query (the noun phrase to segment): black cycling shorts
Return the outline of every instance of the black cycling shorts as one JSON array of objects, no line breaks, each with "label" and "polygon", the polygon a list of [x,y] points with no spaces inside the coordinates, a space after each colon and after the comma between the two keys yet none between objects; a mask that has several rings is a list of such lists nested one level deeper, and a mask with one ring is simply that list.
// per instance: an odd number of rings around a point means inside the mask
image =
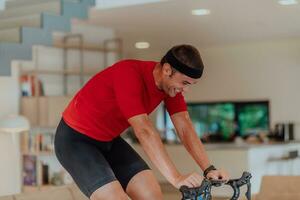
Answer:
[{"label": "black cycling shorts", "polygon": [[105,142],[98,141],[80,133],[73,129],[65,123],[63,119],[60,122],[56,131],[55,140],[55,152],[58,159],[62,165],[70,174],[82,192],[89,198],[92,194],[92,193],[105,184],[118,180],[125,191],[128,183],[133,176],[142,171],[149,169],[148,165],[145,162],[124,139],[118,137],[111,141]]}]

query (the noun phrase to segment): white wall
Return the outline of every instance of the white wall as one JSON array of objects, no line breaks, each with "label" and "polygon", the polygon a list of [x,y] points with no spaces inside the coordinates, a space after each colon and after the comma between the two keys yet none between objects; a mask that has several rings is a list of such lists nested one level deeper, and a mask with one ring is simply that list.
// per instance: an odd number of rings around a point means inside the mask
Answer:
[{"label": "white wall", "polygon": [[0,10],[3,10],[5,7],[5,0],[0,0]]},{"label": "white wall", "polygon": [[0,76],[0,118],[5,116],[9,114],[18,114],[19,110],[19,94],[18,75],[18,70],[16,64],[13,64],[12,71],[12,76],[8,77],[4,76]]},{"label": "white wall", "polygon": [[[300,94],[299,90],[300,84],[300,38],[297,39],[291,39],[261,42],[243,43],[232,45],[210,47],[210,48],[198,48],[202,56],[205,66],[205,71],[203,76],[197,85],[192,86],[186,96],[186,101],[200,101],[204,102],[211,101],[240,100],[262,100],[266,99],[270,100],[271,118],[272,127],[276,122],[289,121],[300,122]],[[147,59],[159,60],[164,52],[151,52],[151,50],[142,50],[139,54],[127,56],[143,59]],[[298,131],[298,137],[300,140],[300,132]]]},{"label": "white wall", "polygon": [[1,176],[0,185],[0,196],[8,195],[18,193],[21,191],[21,171],[20,158],[19,142],[19,138],[18,134],[14,133],[14,134],[5,133],[0,131],[0,157],[1,161],[0,168],[0,178]]},{"label": "white wall", "polygon": [[286,40],[268,42],[252,43],[208,48],[201,51],[206,68],[203,78],[195,87],[193,87],[186,97],[190,101],[207,101],[232,100],[270,99],[271,104],[271,119],[272,123],[280,121],[300,121],[300,95],[299,91],[300,81],[299,77],[300,73],[300,39]]}]

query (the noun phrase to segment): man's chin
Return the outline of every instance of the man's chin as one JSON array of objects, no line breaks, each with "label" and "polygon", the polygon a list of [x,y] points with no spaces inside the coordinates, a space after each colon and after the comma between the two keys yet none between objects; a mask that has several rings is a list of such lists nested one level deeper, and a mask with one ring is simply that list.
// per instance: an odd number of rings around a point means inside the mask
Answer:
[{"label": "man's chin", "polygon": [[169,93],[168,92],[168,96],[171,97],[175,97],[176,95],[177,94]]}]

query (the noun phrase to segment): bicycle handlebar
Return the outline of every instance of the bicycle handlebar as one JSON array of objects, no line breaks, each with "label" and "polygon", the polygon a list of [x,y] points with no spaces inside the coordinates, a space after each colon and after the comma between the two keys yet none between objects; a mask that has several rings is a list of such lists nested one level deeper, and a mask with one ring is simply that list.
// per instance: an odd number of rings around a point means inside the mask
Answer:
[{"label": "bicycle handlebar", "polygon": [[204,179],[199,187],[191,188],[186,187],[188,186],[183,186],[179,189],[182,194],[182,200],[197,200],[197,198],[201,196],[203,200],[212,200],[211,191],[212,186],[216,187],[220,187],[224,184],[231,186],[233,190],[233,195],[230,200],[236,200],[239,198],[240,194],[240,187],[247,185],[247,190],[245,194],[247,200],[251,200],[251,185],[250,180],[252,176],[249,172],[243,172],[241,178],[237,179],[232,179],[225,183],[224,181],[220,180],[216,180]]}]

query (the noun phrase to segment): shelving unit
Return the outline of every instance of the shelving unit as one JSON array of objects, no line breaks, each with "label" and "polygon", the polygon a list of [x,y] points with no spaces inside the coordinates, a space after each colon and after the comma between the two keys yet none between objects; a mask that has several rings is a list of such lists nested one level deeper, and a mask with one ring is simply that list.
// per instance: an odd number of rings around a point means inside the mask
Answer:
[{"label": "shelving unit", "polygon": [[[53,67],[53,69],[43,69],[40,65],[40,56],[37,48],[33,48],[33,67],[29,69],[21,68],[20,71],[20,76],[26,76],[33,79],[34,94],[31,96],[22,96],[20,105],[21,114],[27,117],[31,123],[35,132],[41,133],[45,130],[53,129],[53,134],[58,123],[61,117],[60,114],[71,99],[73,94],[69,94],[68,89],[68,76],[78,76],[80,85],[80,87],[84,85],[84,80],[99,72],[102,69],[108,65],[108,53],[115,53],[118,59],[122,59],[122,41],[119,39],[110,39],[104,41],[102,47],[92,45],[84,44],[84,37],[80,34],[69,34],[64,36],[61,43],[54,44],[54,48],[62,49],[63,66],[59,69]],[[39,82],[39,77],[43,75],[48,75],[62,78],[62,84],[63,90],[62,94],[55,96],[48,96],[42,93],[42,86]],[[89,68],[85,67],[84,54],[86,51],[95,53],[96,52],[103,53],[104,57],[102,64],[99,65],[103,68]],[[38,150],[27,150],[21,152],[22,158],[22,164],[23,162],[23,158],[27,157],[32,157],[36,159],[36,169],[38,170],[40,164],[39,162],[42,157],[51,157],[55,155],[53,150],[42,151]],[[70,56],[68,53],[69,50],[79,50],[79,59],[78,66],[70,66],[69,60]],[[23,186],[23,192],[40,190],[51,187],[56,187],[51,185],[43,186],[39,180],[37,184],[32,186]],[[40,176],[37,171],[37,176]]]},{"label": "shelving unit", "polygon": [[[67,84],[69,76],[79,76],[80,87],[84,85],[84,77],[90,77],[100,71],[99,68],[86,68],[84,65],[84,52],[86,51],[99,52],[104,54],[102,66],[108,66],[108,53],[115,53],[117,56],[117,60],[122,58],[122,40],[117,38],[104,41],[102,47],[97,46],[93,45],[84,44],[84,40],[82,34],[68,34],[63,37],[62,43],[55,43],[53,47],[63,49],[63,65],[61,69],[41,69],[39,65],[40,61],[39,54],[36,48],[33,51],[33,69],[20,69],[20,75],[31,77],[34,81],[33,84],[34,92],[34,96],[27,96],[21,98],[21,107],[20,109],[22,114],[29,117],[29,119],[35,118],[32,124],[37,127],[41,126],[44,127],[48,125],[43,122],[45,118],[41,113],[47,113],[47,111],[52,112],[42,107],[49,107],[49,105],[44,105],[49,102],[48,97],[41,94],[42,89],[39,80],[39,76],[44,75],[61,76],[63,80],[63,92],[62,96],[58,97],[60,102],[55,102],[56,105],[62,105],[60,107],[64,107],[67,102],[71,99],[72,95],[68,95],[68,84]],[[69,67],[68,59],[69,60],[68,50],[79,50],[79,66],[75,67]],[[74,38],[77,41],[74,44]],[[72,40],[72,44],[68,42]],[[36,107],[28,109],[32,106]]]}]

